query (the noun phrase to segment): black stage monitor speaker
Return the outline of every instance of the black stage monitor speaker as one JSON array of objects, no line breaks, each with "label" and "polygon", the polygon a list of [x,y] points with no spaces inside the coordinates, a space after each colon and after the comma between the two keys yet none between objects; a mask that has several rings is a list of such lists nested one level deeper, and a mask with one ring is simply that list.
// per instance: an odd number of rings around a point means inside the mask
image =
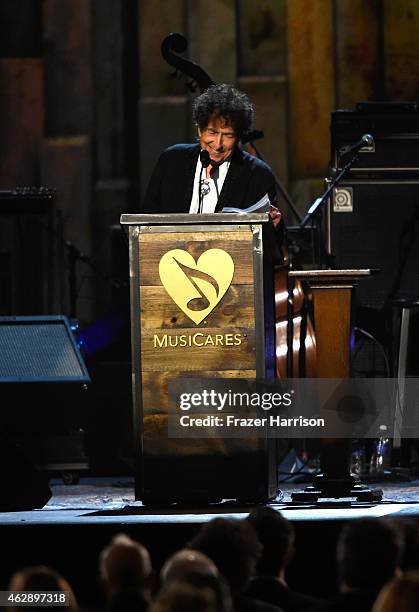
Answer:
[{"label": "black stage monitor speaker", "polygon": [[33,463],[26,455],[21,448],[5,435],[0,434],[0,477],[1,481],[0,494],[0,512],[25,511],[42,508],[48,502],[52,495],[46,474],[37,470]]},{"label": "black stage monitor speaker", "polygon": [[419,300],[419,177],[398,181],[382,178],[367,181],[353,179],[342,182],[334,191],[330,206],[330,244],[333,257],[333,266],[337,268],[366,268],[381,269],[379,274],[360,283],[357,293],[359,302],[364,306],[380,309],[394,299]]},{"label": "black stage monitor speaker", "polygon": [[31,451],[32,443],[49,433],[49,429],[69,430],[82,403],[76,390],[83,389],[90,378],[70,327],[68,319],[64,316],[20,316],[16,317],[0,317],[0,479],[1,483],[0,502],[0,511],[15,511],[42,508],[51,497],[47,475],[36,469],[37,459]]},{"label": "black stage monitor speaker", "polygon": [[65,316],[35,316],[31,317],[0,317],[0,383],[43,383],[48,382],[61,383],[88,383],[90,379],[82,357],[72,334],[68,320]]}]

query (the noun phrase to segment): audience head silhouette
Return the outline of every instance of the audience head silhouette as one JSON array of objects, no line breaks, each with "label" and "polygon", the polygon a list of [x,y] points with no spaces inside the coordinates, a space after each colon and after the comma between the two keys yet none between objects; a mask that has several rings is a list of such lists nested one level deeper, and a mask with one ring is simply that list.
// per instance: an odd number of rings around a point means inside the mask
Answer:
[{"label": "audience head silhouette", "polygon": [[181,580],[186,576],[190,574],[198,574],[218,576],[219,572],[213,561],[206,555],[199,551],[191,549],[182,549],[172,555],[165,563],[162,568],[160,575],[161,583],[166,584],[175,580]]},{"label": "audience head silhouette", "polygon": [[250,579],[254,575],[257,563],[262,551],[262,547],[252,526],[247,522],[234,519],[216,518],[203,526],[198,534],[189,544],[191,548],[201,551],[213,561],[230,586],[232,592],[240,592],[245,589]]},{"label": "audience head silhouette", "polygon": [[[40,565],[25,568],[14,573],[10,580],[8,587],[8,591],[60,591],[69,593],[69,606],[64,608],[62,607],[49,606],[49,609],[66,610],[70,612],[76,612],[79,608],[73,590],[67,581],[57,572],[47,566]],[[40,606],[25,606],[25,610],[39,611]],[[22,606],[16,607],[12,606],[7,609],[11,612],[17,612],[21,610]]]},{"label": "audience head silhouette", "polygon": [[199,588],[189,583],[175,580],[163,588],[150,607],[149,612],[220,612],[220,608],[217,605],[215,593],[209,588]]},{"label": "audience head silhouette", "polygon": [[258,507],[250,513],[247,519],[254,529],[263,548],[262,554],[259,560],[257,568],[257,574],[263,576],[282,576],[286,567],[293,557],[294,551],[294,528],[291,522],[286,519],[281,513],[269,507]]},{"label": "audience head silhouette", "polygon": [[337,552],[341,583],[343,590],[358,589],[379,589],[394,576],[400,562],[402,546],[400,533],[394,525],[382,519],[362,519],[349,522],[342,530],[338,542]]},{"label": "audience head silhouette", "polygon": [[[100,574],[106,597],[114,600],[123,596],[128,596],[134,600],[137,598],[145,604],[150,598],[152,567],[148,552],[143,545],[124,534],[117,534],[100,554]],[[125,605],[128,607],[128,601]]]},{"label": "audience head silhouette", "polygon": [[412,571],[396,577],[383,587],[374,605],[372,612],[416,612],[419,607],[419,571]]},{"label": "audience head silhouette", "polygon": [[403,544],[402,556],[400,565],[401,571],[419,570],[419,523],[413,519],[408,519],[404,518],[396,521],[398,527],[402,536]]}]

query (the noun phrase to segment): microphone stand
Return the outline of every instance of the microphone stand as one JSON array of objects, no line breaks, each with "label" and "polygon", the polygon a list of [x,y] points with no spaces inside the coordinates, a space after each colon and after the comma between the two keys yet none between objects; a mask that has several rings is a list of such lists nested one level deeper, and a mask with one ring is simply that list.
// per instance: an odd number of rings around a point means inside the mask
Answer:
[{"label": "microphone stand", "polygon": [[67,248],[68,254],[68,259],[69,271],[68,276],[69,288],[70,310],[70,318],[77,318],[77,262],[80,261],[91,265],[92,263],[91,259],[85,255],[70,241],[65,241],[63,245]]},{"label": "microphone stand", "polygon": [[[323,195],[312,204],[304,217],[300,222],[298,228],[301,230],[317,215],[325,204],[336,185],[341,181],[358,157],[358,150],[343,168],[333,177],[329,179],[329,184]],[[288,299],[287,297],[287,343],[288,347],[287,356],[287,377],[293,378],[293,352],[292,348],[293,338],[293,303],[294,281],[290,277],[287,284]],[[326,255],[326,261],[330,263],[330,256],[322,245],[321,239],[319,239],[319,249],[323,250],[323,255]],[[292,260],[290,260],[290,269],[292,269]]]},{"label": "microphone stand", "polygon": [[201,164],[201,168],[199,176],[198,193],[199,202],[198,213],[202,215],[203,209],[203,204],[202,181],[202,174],[203,170],[207,168],[211,164],[211,160],[208,151],[202,150],[199,155],[199,160]]},{"label": "microphone stand", "polygon": [[315,217],[322,207],[323,207],[336,186],[344,177],[358,158],[359,152],[357,151],[340,171],[336,175],[331,177],[328,179],[329,185],[323,195],[315,200],[308,210],[306,214],[299,224],[299,228],[302,229]]},{"label": "microphone stand", "polygon": [[[329,446],[321,444],[320,457],[321,474],[315,477],[312,484],[306,487],[304,491],[292,493],[292,501],[308,501],[317,502],[318,497],[338,499],[348,497],[356,497],[358,501],[381,501],[382,491],[378,489],[370,489],[360,482],[356,482],[355,478],[351,475],[349,465],[350,443],[347,439],[329,439]],[[358,149],[336,175],[328,179],[329,184],[324,194],[313,203],[300,223],[300,229],[304,228],[320,211],[336,186],[348,172],[358,157],[359,151]],[[337,162],[338,167],[342,155],[339,155]]]},{"label": "microphone stand", "polygon": [[[244,135],[241,141],[242,146],[249,144],[253,149],[256,155],[256,157],[262,161],[266,161],[265,160],[257,146],[255,144],[254,140],[260,139],[264,137],[264,132],[259,130],[255,130],[251,132]],[[286,202],[288,206],[296,218],[300,222],[301,220],[301,216],[294,204],[290,196],[287,191],[279,181],[274,172],[272,171],[276,188],[279,193]]]},{"label": "microphone stand", "polygon": [[199,201],[198,214],[202,214],[203,204],[202,184],[202,175],[204,168],[204,166],[201,161],[201,168],[199,178],[198,191]]}]

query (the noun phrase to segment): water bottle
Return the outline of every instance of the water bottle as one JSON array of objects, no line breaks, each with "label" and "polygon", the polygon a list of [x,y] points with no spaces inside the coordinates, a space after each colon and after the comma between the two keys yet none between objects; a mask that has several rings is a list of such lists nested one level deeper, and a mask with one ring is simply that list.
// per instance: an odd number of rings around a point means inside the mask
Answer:
[{"label": "water bottle", "polygon": [[356,439],[357,440],[353,440],[353,446],[351,454],[351,464],[350,469],[351,473],[359,476],[365,473],[365,449],[364,442]]},{"label": "water bottle", "polygon": [[387,429],[385,425],[380,425],[380,431],[382,434],[379,438],[374,441],[374,446],[373,451],[371,455],[370,462],[370,474],[379,474],[384,472],[384,468],[388,465],[388,461],[390,449],[390,440],[386,433]]}]

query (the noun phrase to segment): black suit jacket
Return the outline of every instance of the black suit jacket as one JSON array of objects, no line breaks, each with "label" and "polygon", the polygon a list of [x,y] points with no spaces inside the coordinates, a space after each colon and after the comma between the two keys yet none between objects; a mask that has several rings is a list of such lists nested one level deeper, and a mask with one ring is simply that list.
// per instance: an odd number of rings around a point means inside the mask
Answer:
[{"label": "black suit jacket", "polygon": [[[140,213],[188,213],[192,196],[196,165],[200,150],[200,145],[179,144],[170,147],[163,152],[157,162],[149,183]],[[265,163],[236,147],[233,153],[229,169],[222,188],[216,210],[217,212],[226,206],[233,206],[239,208],[246,208],[255,203],[267,193],[274,202],[276,193],[274,176],[269,166]]]},{"label": "black suit jacket", "polygon": [[301,610],[310,610],[326,604],[326,601],[307,595],[294,591],[277,580],[273,577],[269,576],[260,576],[252,579],[249,586],[247,593],[251,596],[280,607],[286,612],[297,612]]},{"label": "black suit jacket", "polygon": [[337,597],[327,604],[314,608],[313,612],[370,612],[378,595],[378,591],[373,589],[369,590],[363,590],[340,593]]},{"label": "black suit jacket", "polygon": [[284,612],[282,608],[278,606],[254,598],[242,593],[238,593],[233,596],[234,612]]}]

